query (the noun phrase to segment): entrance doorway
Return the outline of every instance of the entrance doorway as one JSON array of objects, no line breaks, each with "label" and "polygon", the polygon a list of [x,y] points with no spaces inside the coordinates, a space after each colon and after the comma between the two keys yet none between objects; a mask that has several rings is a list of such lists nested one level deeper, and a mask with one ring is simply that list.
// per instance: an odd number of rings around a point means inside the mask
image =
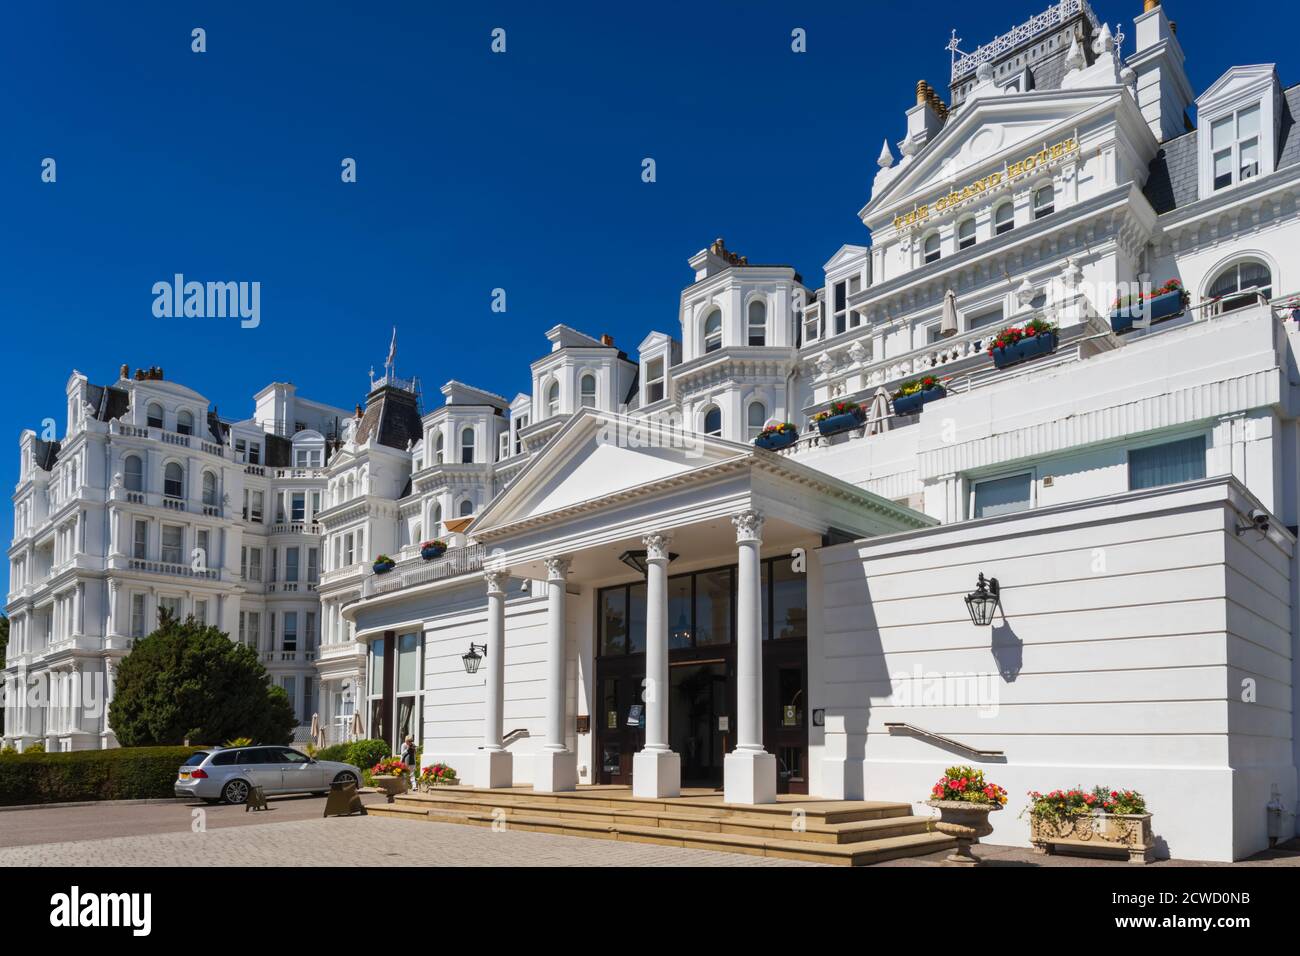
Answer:
[{"label": "entrance doorway", "polygon": [[721,788],[723,781],[723,755],[730,749],[732,708],[729,699],[729,691],[733,684],[726,659],[703,662],[681,662],[670,666],[669,740],[672,750],[680,755],[682,787]]}]

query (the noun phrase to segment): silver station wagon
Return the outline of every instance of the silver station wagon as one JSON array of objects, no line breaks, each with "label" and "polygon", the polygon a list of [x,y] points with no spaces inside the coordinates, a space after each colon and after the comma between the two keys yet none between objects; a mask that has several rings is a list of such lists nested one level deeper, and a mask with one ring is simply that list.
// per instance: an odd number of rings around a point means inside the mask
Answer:
[{"label": "silver station wagon", "polygon": [[340,762],[317,760],[289,747],[268,745],[259,745],[228,749],[216,748],[194,752],[179,769],[174,788],[175,796],[197,798],[212,803],[223,801],[233,804],[244,804],[255,786],[261,786],[266,795],[292,793],[325,794],[333,783],[353,782],[359,789],[362,781],[361,771],[353,765]]}]

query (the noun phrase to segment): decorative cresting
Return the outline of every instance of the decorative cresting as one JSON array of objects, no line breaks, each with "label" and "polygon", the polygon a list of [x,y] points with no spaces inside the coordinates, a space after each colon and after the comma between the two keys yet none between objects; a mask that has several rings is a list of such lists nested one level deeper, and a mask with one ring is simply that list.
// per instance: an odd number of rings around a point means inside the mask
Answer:
[{"label": "decorative cresting", "polygon": [[732,516],[731,520],[736,530],[738,543],[756,542],[761,541],[761,534],[764,522],[763,514],[751,509],[739,513]]},{"label": "decorative cresting", "polygon": [[951,70],[951,82],[955,83],[976,70],[980,63],[991,62],[1021,45],[1057,28],[1073,17],[1081,13],[1085,15],[1094,30],[1100,28],[1098,19],[1086,0],[1063,0],[1057,3],[969,54],[954,57]]}]

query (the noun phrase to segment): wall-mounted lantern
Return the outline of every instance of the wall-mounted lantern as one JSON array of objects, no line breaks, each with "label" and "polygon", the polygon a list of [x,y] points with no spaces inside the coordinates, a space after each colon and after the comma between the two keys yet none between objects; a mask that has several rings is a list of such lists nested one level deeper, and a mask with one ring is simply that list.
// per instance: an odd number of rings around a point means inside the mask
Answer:
[{"label": "wall-mounted lantern", "polygon": [[462,656],[465,672],[471,675],[475,674],[478,670],[482,659],[486,657],[487,651],[487,644],[479,645],[471,643],[469,651]]},{"label": "wall-mounted lantern", "polygon": [[990,625],[1000,604],[1000,588],[997,578],[986,579],[982,572],[978,576],[977,589],[964,598],[973,623],[977,627]]}]

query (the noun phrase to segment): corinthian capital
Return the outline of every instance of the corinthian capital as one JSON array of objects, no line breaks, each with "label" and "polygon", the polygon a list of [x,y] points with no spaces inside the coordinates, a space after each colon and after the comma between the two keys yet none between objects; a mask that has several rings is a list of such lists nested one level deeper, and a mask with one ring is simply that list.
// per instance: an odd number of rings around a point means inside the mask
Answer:
[{"label": "corinthian capital", "polygon": [[572,560],[568,557],[552,557],[544,560],[547,572],[547,579],[551,581],[562,581],[566,579]]},{"label": "corinthian capital", "polygon": [[486,570],[483,575],[487,585],[487,593],[491,595],[504,593],[505,587],[509,576],[508,571],[501,569],[493,569],[491,570]]},{"label": "corinthian capital", "polygon": [[764,519],[761,513],[751,509],[732,515],[731,519],[736,531],[738,543],[761,541],[761,533]]},{"label": "corinthian capital", "polygon": [[643,537],[642,542],[646,550],[646,561],[670,561],[671,557],[668,549],[671,541],[671,534],[666,532],[654,532]]}]

